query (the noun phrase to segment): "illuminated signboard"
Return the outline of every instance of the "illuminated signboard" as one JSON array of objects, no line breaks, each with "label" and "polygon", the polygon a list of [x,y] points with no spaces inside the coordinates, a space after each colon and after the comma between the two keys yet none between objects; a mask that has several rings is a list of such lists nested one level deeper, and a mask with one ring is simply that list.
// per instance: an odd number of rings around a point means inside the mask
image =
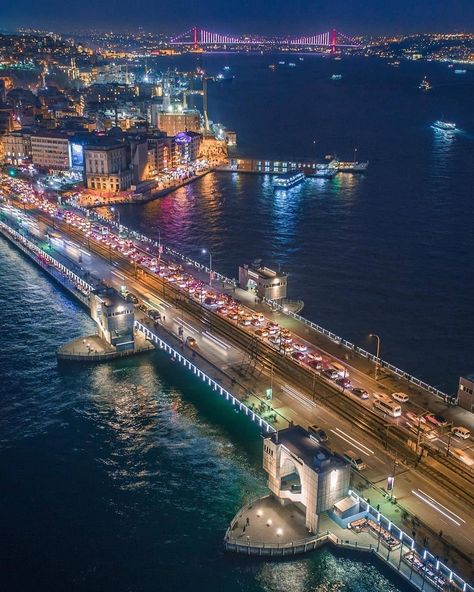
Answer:
[{"label": "illuminated signboard", "polygon": [[175,141],[177,144],[181,144],[190,143],[191,141],[191,137],[185,132],[179,132],[175,137]]},{"label": "illuminated signboard", "polygon": [[83,168],[84,164],[84,160],[83,145],[78,143],[71,143],[71,159],[72,167]]}]

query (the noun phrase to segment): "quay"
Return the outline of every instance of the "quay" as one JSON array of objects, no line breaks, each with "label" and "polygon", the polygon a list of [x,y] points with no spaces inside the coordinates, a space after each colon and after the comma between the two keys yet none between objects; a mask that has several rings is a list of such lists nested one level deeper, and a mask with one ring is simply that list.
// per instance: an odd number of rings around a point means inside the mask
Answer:
[{"label": "quay", "polygon": [[293,171],[303,172],[307,176],[318,176],[323,177],[322,171],[330,172],[333,176],[338,173],[345,173],[360,174],[366,172],[369,162],[340,162],[335,158],[326,164],[322,164],[315,161],[298,161],[261,159],[245,158],[235,158],[230,158],[228,165],[224,166],[215,167],[214,170],[220,172],[231,172],[261,174],[280,175]]},{"label": "quay", "polygon": [[[223,398],[237,411],[252,421],[267,435],[295,424],[311,425],[316,421],[331,433],[331,447],[342,452],[353,445],[360,449],[369,466],[366,475],[354,472],[351,487],[387,505],[390,517],[399,527],[408,527],[405,514],[417,520],[417,536],[426,531],[432,541],[438,538],[437,532],[442,528],[441,543],[436,542],[440,557],[449,550],[456,567],[468,573],[472,564],[472,547],[457,535],[457,525],[441,523],[436,508],[428,511],[412,492],[413,479],[423,488],[459,514],[469,516],[468,492],[461,498],[469,471],[444,456],[430,456],[422,461],[407,449],[406,442],[390,429],[379,430],[388,423],[375,415],[372,410],[354,402],[347,394],[318,377],[306,384],[300,381],[300,366],[286,356],[280,367],[281,355],[266,347],[265,352],[242,329],[232,326],[194,298],[184,297],[179,287],[130,263],[124,256],[89,237],[85,239],[81,231],[56,218],[52,221],[48,214],[30,208],[20,211],[9,206],[2,209],[5,217],[24,236],[38,236],[44,245],[51,232],[58,238],[61,231],[66,239],[53,238],[46,254],[74,269],[80,280],[87,272],[90,286],[94,275],[103,278],[119,292],[124,284],[148,306],[160,310],[162,317],[158,324],[135,308],[134,331],[139,332],[163,354],[204,383],[218,396]],[[282,326],[287,322],[292,323],[291,331],[298,327],[304,341],[312,340],[311,328],[277,307],[264,302],[257,306]],[[254,297],[237,286],[234,280],[215,274],[215,289],[231,293],[246,306],[251,307]],[[179,261],[197,277],[209,277],[210,270],[166,249],[168,263]],[[383,487],[388,475],[393,474],[394,454],[397,463],[397,497],[404,505],[389,503]],[[354,360],[349,360],[351,375],[369,381],[371,391],[373,379],[365,373],[357,373]],[[153,250],[158,245],[137,235],[138,248]],[[339,359],[346,346],[324,335],[332,344]],[[196,346],[189,347],[186,336],[195,338]],[[416,515],[426,517],[427,524],[416,519]],[[270,384],[273,388],[269,399],[267,390]]]},{"label": "quay", "polygon": [[291,427],[266,435],[263,440],[263,467],[267,474],[270,494],[251,501],[241,508],[231,522],[224,538],[224,546],[227,551],[250,556],[283,559],[312,551],[325,544],[330,544],[336,547],[370,553],[419,591],[474,592],[474,588],[436,556],[397,525],[351,487],[350,461],[331,451],[300,426]]}]

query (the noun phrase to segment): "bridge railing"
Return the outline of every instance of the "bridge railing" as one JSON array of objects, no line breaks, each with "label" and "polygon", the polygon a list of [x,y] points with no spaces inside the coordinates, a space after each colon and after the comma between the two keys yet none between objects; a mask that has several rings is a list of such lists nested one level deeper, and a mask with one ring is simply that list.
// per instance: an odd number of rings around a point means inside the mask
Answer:
[{"label": "bridge railing", "polygon": [[335,343],[343,346],[347,349],[372,362],[380,367],[389,371],[398,377],[408,381],[408,382],[425,390],[437,396],[445,401],[454,400],[455,398],[422,380],[404,371],[392,364],[380,358],[330,331],[298,314],[293,312],[279,303],[270,299],[264,298],[263,301],[267,303],[270,307],[281,312],[286,315],[299,321],[319,333],[327,337]]},{"label": "bridge railing", "polygon": [[274,427],[253,410],[215,380],[198,367],[185,356],[182,352],[175,349],[148,327],[144,325],[139,321],[135,319],[135,328],[143,333],[147,339],[157,344],[160,349],[171,355],[174,360],[180,363],[186,368],[217,392],[233,405],[246,414],[249,418],[260,426],[264,432],[271,433],[276,431]]},{"label": "bridge railing", "polygon": [[[0,228],[14,239],[16,244],[28,252],[35,256],[35,261],[69,289],[73,288],[79,292],[76,296],[85,304],[87,304],[90,293],[93,287],[45,251],[39,247],[33,242],[4,222],[0,220]],[[68,285],[64,283],[63,278],[67,278],[72,285]],[[47,268],[45,263],[52,267]]]}]

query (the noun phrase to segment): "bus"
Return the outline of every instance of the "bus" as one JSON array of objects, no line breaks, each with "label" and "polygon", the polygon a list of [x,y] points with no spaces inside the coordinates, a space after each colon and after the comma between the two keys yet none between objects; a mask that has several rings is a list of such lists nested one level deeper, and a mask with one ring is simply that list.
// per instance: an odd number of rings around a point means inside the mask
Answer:
[{"label": "bus", "polygon": [[400,404],[396,402],[383,399],[376,399],[373,404],[375,408],[380,410],[389,415],[393,417],[400,417],[402,412]]}]

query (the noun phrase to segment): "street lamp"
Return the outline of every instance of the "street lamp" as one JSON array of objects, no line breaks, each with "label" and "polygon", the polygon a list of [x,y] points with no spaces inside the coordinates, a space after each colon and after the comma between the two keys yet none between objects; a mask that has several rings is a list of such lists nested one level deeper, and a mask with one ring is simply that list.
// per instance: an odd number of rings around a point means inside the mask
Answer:
[{"label": "street lamp", "polygon": [[212,287],[212,256],[211,252],[205,249],[202,249],[202,253],[204,254],[208,253],[209,257],[209,286]]},{"label": "street lamp", "polygon": [[372,334],[372,333],[368,336],[371,338],[376,338],[377,340],[376,360],[375,367],[375,380],[377,380],[378,375],[378,371],[380,356],[380,337],[376,334]]},{"label": "street lamp", "polygon": [[112,212],[117,213],[118,224],[118,228],[120,232],[121,223],[120,222],[120,212],[118,209],[117,212],[114,206],[113,206],[110,208]]}]

